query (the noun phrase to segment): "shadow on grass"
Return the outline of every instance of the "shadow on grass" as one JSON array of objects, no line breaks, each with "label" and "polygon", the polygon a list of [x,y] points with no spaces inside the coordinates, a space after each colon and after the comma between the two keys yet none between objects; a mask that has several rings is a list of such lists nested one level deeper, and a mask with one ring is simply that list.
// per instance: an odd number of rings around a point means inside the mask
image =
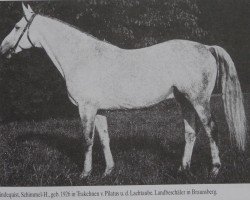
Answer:
[{"label": "shadow on grass", "polygon": [[83,162],[82,162],[84,158],[83,155],[83,148],[84,150],[83,144],[80,139],[70,137],[62,135],[53,135],[49,133],[38,134],[33,132],[30,132],[23,134],[16,137],[15,140],[16,142],[33,141],[38,141],[52,148],[57,150],[68,157],[81,168],[83,167]]},{"label": "shadow on grass", "polygon": [[[126,166],[116,166],[119,167],[124,167],[124,169],[115,169],[114,175],[121,177],[120,181],[126,184],[146,184],[142,182],[138,182],[138,177],[134,177],[130,174],[131,181],[125,181],[126,177],[128,176],[125,169],[127,169],[135,167],[134,170],[146,170],[145,166],[149,165],[151,161],[154,161],[157,166],[160,170],[161,174],[156,176],[155,178],[159,178],[160,175],[164,180],[158,183],[156,179],[153,184],[160,184],[164,183],[173,184],[198,183],[212,183],[208,180],[211,162],[210,150],[208,144],[201,143],[195,145],[191,166],[191,170],[194,176],[189,177],[178,174],[178,168],[180,165],[183,154],[184,142],[173,142],[169,141],[165,142],[159,137],[155,137],[151,135],[144,135],[139,132],[133,136],[124,135],[111,138],[111,149],[114,156],[115,162],[119,162],[118,160],[122,159]],[[66,156],[77,165],[79,172],[83,169],[83,163],[84,159],[83,152],[84,147],[81,139],[70,137],[63,135],[54,135],[51,133],[36,134],[38,133],[29,132],[18,136],[9,145],[14,146],[26,141],[37,141],[47,146],[56,150]],[[96,137],[93,152],[93,174],[94,178],[92,181],[93,185],[103,184],[97,178],[104,172],[105,164],[102,148],[98,137]],[[232,174],[234,166],[230,167],[229,163],[235,163],[231,161],[224,160],[224,164],[223,173],[218,178],[217,183],[224,182],[231,182],[227,179],[221,177],[226,175],[231,177],[235,175]],[[242,181],[242,175],[237,177],[233,182],[239,182],[239,177]],[[153,155],[155,160],[141,160],[147,158],[148,155],[151,159]],[[246,175],[245,169],[241,169],[241,173]],[[167,180],[170,176],[174,180],[170,181]],[[138,174],[145,174],[147,171],[143,171]],[[145,152],[144,155],[138,153],[138,152]],[[138,159],[141,159],[137,167]],[[111,180],[115,177],[111,178],[107,180]],[[247,182],[247,180],[241,182]]]},{"label": "shadow on grass", "polygon": [[[162,140],[159,138],[155,138],[148,136],[143,136],[139,134],[133,137],[132,136],[120,138],[111,138],[111,147],[114,152],[121,152],[128,151],[131,149],[143,150],[147,150],[153,153],[157,153],[160,157],[165,158],[171,159],[176,157],[176,151],[179,155],[182,150],[180,147],[184,146],[184,143],[179,144],[179,143],[174,142],[171,144],[162,145]],[[55,149],[64,154],[70,158],[77,164],[81,165],[78,160],[83,159],[83,152],[84,146],[81,138],[74,138],[63,135],[53,135],[49,133],[38,134],[33,132],[29,132],[18,136],[13,140],[9,144],[10,146],[17,145],[17,143],[27,141],[37,141],[41,142],[46,145]],[[101,148],[99,137],[95,137],[94,148],[95,150],[102,151]]]},{"label": "shadow on grass", "polygon": [[[135,136],[124,136],[117,138],[111,138],[111,148],[114,157],[121,152],[128,153],[133,150],[140,151],[146,151],[153,154],[157,155],[159,159],[170,160],[175,166],[179,166],[182,155],[184,144],[174,142],[170,144],[163,145],[161,139],[150,136],[146,136],[139,133]],[[78,138],[69,137],[64,135],[53,135],[52,133],[48,133],[38,134],[33,132],[29,132],[18,136],[9,144],[10,146],[17,145],[21,142],[30,141],[37,141],[42,143],[51,148],[55,149],[66,156],[80,168],[78,169],[82,169],[83,167],[84,153],[83,155],[84,146],[82,140]],[[103,166],[103,171],[105,164],[102,149],[100,142],[99,137],[96,136],[93,149],[93,162],[94,166],[97,159],[100,164],[100,159],[102,160],[101,163]],[[132,155],[130,159],[133,159]]]}]

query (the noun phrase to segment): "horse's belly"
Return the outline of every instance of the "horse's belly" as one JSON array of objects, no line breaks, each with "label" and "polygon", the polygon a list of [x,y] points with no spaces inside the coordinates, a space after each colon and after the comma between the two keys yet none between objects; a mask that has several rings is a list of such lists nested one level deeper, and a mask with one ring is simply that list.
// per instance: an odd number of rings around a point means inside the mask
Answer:
[{"label": "horse's belly", "polygon": [[100,101],[100,105],[101,109],[133,109],[147,107],[151,106],[160,102],[168,98],[172,98],[173,96],[173,91],[172,86],[170,82],[166,81],[163,83],[157,82],[157,80],[152,80],[152,84],[148,84],[147,81],[142,82],[142,80],[140,84],[135,83],[132,81],[127,83],[123,85],[122,84],[114,86],[104,94],[104,98]]},{"label": "horse's belly", "polygon": [[100,109],[108,110],[123,109],[136,109],[149,107],[154,105],[166,99],[169,99],[174,97],[172,92],[169,92],[169,93],[163,96],[159,96],[158,98],[152,98],[144,99],[146,98],[141,99],[138,97],[132,98],[134,99],[125,98],[121,99],[115,98],[111,98],[107,100],[100,102]]},{"label": "horse's belly", "polygon": [[140,96],[136,97],[135,97],[132,99],[127,98],[126,100],[124,97],[124,99],[117,101],[116,105],[118,105],[114,107],[111,104],[110,109],[114,108],[115,109],[133,109],[144,108],[149,107],[158,103],[164,100],[169,98],[173,98],[173,94],[172,91],[166,94],[161,96],[157,96],[145,98],[146,97],[140,98]]}]

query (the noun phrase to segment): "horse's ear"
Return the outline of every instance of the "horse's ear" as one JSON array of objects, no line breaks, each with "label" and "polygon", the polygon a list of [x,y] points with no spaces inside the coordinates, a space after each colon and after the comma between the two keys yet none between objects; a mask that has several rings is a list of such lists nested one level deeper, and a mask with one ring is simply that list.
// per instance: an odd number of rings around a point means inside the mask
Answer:
[{"label": "horse's ear", "polygon": [[25,17],[27,20],[30,19],[31,16],[33,11],[32,10],[28,4],[28,8],[22,3],[23,12]]},{"label": "horse's ear", "polygon": [[27,9],[23,2],[22,3],[23,13],[24,11],[24,14]]},{"label": "horse's ear", "polygon": [[28,9],[31,13],[35,13],[34,12],[28,3]]}]

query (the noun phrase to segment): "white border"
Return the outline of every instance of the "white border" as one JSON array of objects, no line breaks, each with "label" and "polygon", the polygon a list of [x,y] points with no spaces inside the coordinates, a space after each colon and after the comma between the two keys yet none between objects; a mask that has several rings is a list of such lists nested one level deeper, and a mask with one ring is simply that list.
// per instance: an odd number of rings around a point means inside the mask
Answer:
[{"label": "white border", "polygon": [[[149,185],[141,186],[143,185],[121,186],[78,186],[56,187],[0,187],[0,200],[5,199],[11,200],[14,199],[34,200],[41,199],[66,199],[70,200],[97,199],[135,199],[158,200],[156,199],[187,200],[189,199],[194,200],[209,200],[213,199],[218,200],[245,200],[250,199],[250,184],[214,184],[172,185]],[[193,189],[197,191],[205,191],[209,190],[211,194],[192,194],[192,192]],[[33,194],[35,193],[41,197],[21,197],[23,192],[24,195],[26,193]],[[78,190],[80,194],[88,194],[92,193],[99,194],[99,196],[77,196]],[[147,193],[152,192],[153,195],[131,195],[133,194],[137,194],[141,192]],[[165,195],[155,195],[155,191],[162,191]],[[216,191],[216,195],[212,194],[212,192],[212,191]],[[180,190],[185,192],[185,194],[181,194]],[[61,195],[65,195],[70,194],[68,197]],[[75,194],[74,198],[71,194],[76,193]],[[119,194],[120,196],[115,196],[115,194]],[[191,194],[187,194],[189,190]],[[15,197],[16,194],[20,197]],[[47,197],[43,195],[46,193]],[[120,195],[122,192],[124,196]],[[20,1],[22,0],[15,0]]]},{"label": "white border", "polygon": [[[246,200],[250,198],[250,184],[196,184],[190,185],[148,185],[144,186],[140,185],[126,186],[81,186],[59,187],[0,187],[0,199],[22,199],[29,200],[46,199],[68,199],[72,200],[95,199],[137,199],[155,200],[159,199],[184,200],[190,199],[195,200],[205,200],[209,199],[222,200],[222,199],[229,200]],[[209,189],[210,195],[206,192],[203,194],[193,194],[192,190],[201,191],[208,191]],[[164,194],[160,195],[156,195],[155,193],[159,193],[160,190]],[[36,192],[37,197],[31,197]],[[191,194],[187,194],[189,190]],[[30,197],[24,196],[28,194]],[[151,195],[148,194],[151,192]],[[12,193],[12,196],[9,194]]]}]

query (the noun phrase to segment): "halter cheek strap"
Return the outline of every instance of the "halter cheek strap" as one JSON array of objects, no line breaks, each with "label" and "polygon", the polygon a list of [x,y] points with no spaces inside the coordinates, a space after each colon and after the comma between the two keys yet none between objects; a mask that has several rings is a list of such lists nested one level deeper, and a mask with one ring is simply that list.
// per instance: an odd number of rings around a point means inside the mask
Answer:
[{"label": "halter cheek strap", "polygon": [[13,51],[14,53],[17,47],[18,47],[19,43],[26,31],[27,29],[27,37],[30,43],[33,47],[35,47],[33,43],[31,41],[29,34],[29,28],[34,19],[36,15],[35,12],[28,21],[25,15],[24,17],[27,22],[27,23],[21,34],[18,39],[14,47],[10,49],[11,54]]},{"label": "halter cheek strap", "polygon": [[32,46],[33,47],[35,48],[35,46],[31,40],[30,37],[29,33],[29,29],[28,28],[27,34],[27,38],[30,43]]}]

